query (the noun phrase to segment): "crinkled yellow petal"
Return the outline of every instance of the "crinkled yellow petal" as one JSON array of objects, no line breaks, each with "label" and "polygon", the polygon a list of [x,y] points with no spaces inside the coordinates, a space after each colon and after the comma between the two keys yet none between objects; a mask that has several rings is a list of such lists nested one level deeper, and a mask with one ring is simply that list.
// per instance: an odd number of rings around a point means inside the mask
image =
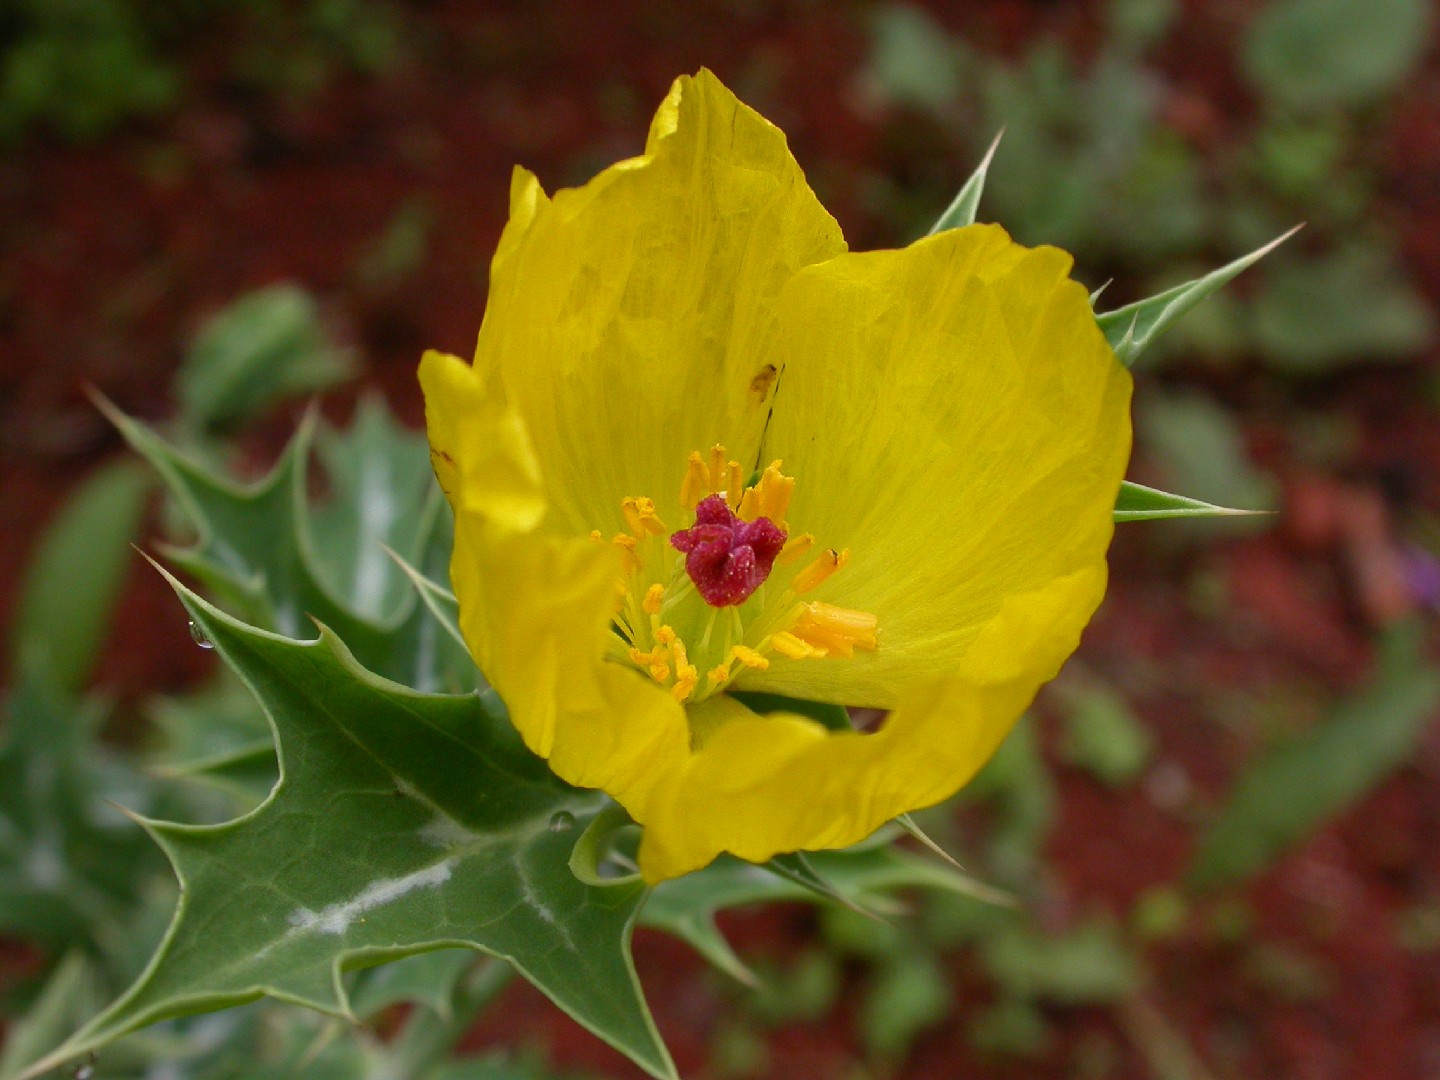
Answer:
[{"label": "crinkled yellow petal", "polygon": [[807,718],[788,714],[756,715],[725,694],[704,703],[705,742],[650,797],[640,855],[642,873],[652,884],[700,868],[724,850],[758,863],[782,852],[840,847],[860,841],[893,816],[942,801],[966,783],[990,757],[1043,682],[1053,675],[1076,645],[1081,624],[1072,613],[1092,611],[1104,590],[1104,566],[1095,566],[1049,584],[1040,591],[1007,597],[988,625],[971,639],[969,652],[948,676],[911,685],[879,733],[833,733]]},{"label": "crinkled yellow petal", "polygon": [[491,290],[477,348],[476,367],[496,376],[510,402],[525,419],[556,522],[577,534],[619,527],[619,499],[638,494],[654,498],[662,520],[678,520],[678,490],[687,453],[722,441],[747,470],[752,467],[774,383],[758,348],[784,283],[799,269],[845,250],[839,228],[814,197],[779,130],[735,98],[711,73],[679,78],[654,119],[644,155],[610,167],[585,186],[546,197],[533,176],[518,171],[512,186],[511,217],[492,265]]},{"label": "crinkled yellow petal", "polygon": [[[1115,359],[1093,319],[1084,288],[1069,278],[1070,257],[1057,249],[1017,246],[998,226],[978,225],[929,237],[904,250],[848,254],[799,272],[782,294],[772,351],[782,371],[763,453],[784,459],[786,472],[799,478],[787,517],[828,546],[851,551],[848,566],[805,597],[874,613],[880,626],[878,648],[846,660],[777,664],[741,675],[736,687],[849,704],[894,708],[914,686],[950,675],[965,660],[975,640],[1014,597],[1065,591],[1075,574],[1101,574],[1112,529],[1112,510],[1130,448],[1130,377]],[[1054,605],[1053,617],[1008,645],[1040,679],[1049,677],[1051,649],[1055,640],[1073,642],[1101,597],[1097,589],[1085,604]]]},{"label": "crinkled yellow petal", "polygon": [[541,489],[539,467],[523,422],[494,387],[486,387],[480,374],[461,359],[432,352],[423,357],[420,372],[433,459],[456,516],[451,578],[459,603],[460,627],[477,663],[506,704],[512,721],[531,750],[549,759],[554,772],[574,784],[604,789],[642,820],[655,783],[679,769],[690,750],[684,710],[665,692],[628,667],[603,661],[619,570],[619,555],[612,547],[560,536],[545,527],[547,505]]}]

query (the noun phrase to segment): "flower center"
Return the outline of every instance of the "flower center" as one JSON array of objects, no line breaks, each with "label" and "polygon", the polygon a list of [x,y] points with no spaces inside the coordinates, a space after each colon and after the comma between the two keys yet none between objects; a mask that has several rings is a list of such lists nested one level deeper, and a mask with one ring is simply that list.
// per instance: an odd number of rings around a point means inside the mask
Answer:
[{"label": "flower center", "polygon": [[675,532],[670,538],[671,546],[687,555],[684,568],[706,602],[716,608],[742,604],[766,581],[787,538],[786,533],[766,517],[747,523],[732,511],[720,494],[707,496],[696,508],[696,523],[692,528]]},{"label": "flower center", "polygon": [[[819,588],[848,562],[849,550],[824,550],[809,559],[815,538],[809,533],[794,534],[784,520],[796,482],[775,461],[747,486],[738,462],[728,461],[723,446],[715,446],[707,459],[698,452],[690,453],[680,492],[681,507],[694,513],[693,525],[671,532],[657,514],[651,498],[626,497],[619,508],[627,528],[609,541],[623,550],[623,575],[619,585],[611,658],[639,668],[683,702],[697,702],[722,689],[747,669],[766,670],[771,664],[853,656],[854,650],[877,648],[877,618],[872,614],[801,598]],[[591,539],[604,543],[602,532],[594,530]]]}]

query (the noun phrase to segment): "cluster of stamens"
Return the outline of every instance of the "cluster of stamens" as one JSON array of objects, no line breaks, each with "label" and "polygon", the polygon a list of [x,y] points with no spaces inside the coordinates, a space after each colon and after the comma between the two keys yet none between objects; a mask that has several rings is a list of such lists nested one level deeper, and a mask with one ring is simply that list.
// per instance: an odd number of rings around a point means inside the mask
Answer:
[{"label": "cluster of stamens", "polygon": [[[849,550],[824,549],[808,560],[816,541],[810,533],[793,534],[785,520],[795,485],[776,460],[748,485],[738,462],[728,460],[723,446],[715,446],[707,459],[697,451],[690,454],[681,487],[680,505],[695,517],[691,527],[670,532],[648,497],[626,497],[620,506],[626,529],[608,541],[621,550],[623,570],[613,624],[615,636],[614,658],[633,664],[671,692],[678,702],[697,701],[719,690],[745,669],[766,670],[773,661],[798,661],[853,656],[855,650],[873,650],[877,643],[877,619],[873,614],[803,599],[846,565]],[[591,539],[605,543],[603,532],[595,530]]]}]

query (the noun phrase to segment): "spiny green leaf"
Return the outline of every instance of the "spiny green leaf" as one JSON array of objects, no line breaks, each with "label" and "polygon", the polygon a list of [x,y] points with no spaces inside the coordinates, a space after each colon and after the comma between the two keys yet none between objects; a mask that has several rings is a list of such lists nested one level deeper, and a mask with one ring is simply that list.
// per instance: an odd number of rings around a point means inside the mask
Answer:
[{"label": "spiny green leaf", "polygon": [[452,1013],[454,992],[462,979],[475,965],[476,958],[472,950],[451,948],[416,954],[360,972],[357,984],[350,992],[350,1004],[355,1015],[362,1019],[373,1017],[390,1006],[402,1003],[415,1003],[430,1009],[442,1019],[448,1019]]},{"label": "spiny green leaf", "polygon": [[950,866],[969,886],[969,895],[986,902],[1009,907],[1015,903],[1014,897],[1003,890],[997,889],[968,875],[961,864],[935,840],[920,827],[909,814],[901,814],[895,820],[895,824],[934,855]]},{"label": "spiny green leaf", "polygon": [[847,895],[814,867],[807,852],[795,852],[774,856],[763,865],[765,869],[782,878],[809,891],[817,897],[837,903],[867,917],[882,921],[879,915],[853,898]]},{"label": "spiny green leaf", "polygon": [[[197,531],[195,544],[166,550],[173,560],[252,618],[293,639],[313,636],[313,619],[332,629],[368,670],[421,690],[459,692],[479,685],[475,669],[464,651],[446,647],[444,631],[411,591],[400,595],[395,608],[376,617],[352,607],[345,596],[336,595],[317,568],[307,495],[308,460],[317,423],[311,413],[269,475],[252,486],[239,485],[183,455],[149,429],[102,402],[102,406],[130,444],[154,466]],[[391,473],[385,521],[407,523],[391,528],[389,538],[407,545],[398,552],[427,575],[446,576],[450,542],[447,507],[435,484],[422,488]],[[370,539],[374,558],[358,540],[349,550],[368,567],[383,565],[402,587],[405,575],[386,557],[379,537]],[[332,531],[343,518],[352,532],[363,533],[366,514],[378,522],[379,512],[350,509],[332,511]],[[359,490],[367,482],[355,477],[338,481],[336,501],[348,496],[378,501],[379,495]],[[343,568],[332,552],[327,576],[353,582],[361,576],[357,568]],[[372,441],[393,446],[396,438],[389,434]],[[374,591],[389,596],[394,590],[386,583]]]},{"label": "spiny green leaf", "polygon": [[[1162,392],[1158,388],[1135,406],[1136,440],[1146,447],[1169,487],[1190,493],[1190,497],[1208,501],[1231,500],[1247,508],[1272,507],[1277,496],[1275,478],[1253,464],[1244,431],[1236,415],[1211,396],[1196,392]],[[1264,526],[1263,515],[1186,515],[1196,519],[1196,535],[1203,531],[1256,529]]]},{"label": "spiny green leaf", "polygon": [[329,630],[313,643],[293,640],[246,626],[171,580],[192,618],[260,699],[274,727],[282,779],[266,802],[245,817],[214,827],[144,822],[170,859],[183,890],[171,927],[147,970],[123,996],[32,1071],[33,1075],[155,1020],[243,1003],[265,995],[341,1016],[353,1015],[342,972],[442,947],[467,947],[508,960],[570,1015],[657,1077],[674,1077],[674,1068],[645,1008],[629,952],[630,931],[645,890],[638,883],[595,888],[576,880],[566,864],[576,837],[604,801],[563,784],[523,746],[494,694],[449,697],[417,693],[367,673]]},{"label": "spiny green leaf", "polygon": [[242,805],[224,807],[216,820],[223,820],[254,807],[268,795],[278,776],[273,738],[263,712],[253,694],[228,668],[220,667],[214,680],[184,696],[156,698],[147,704],[147,712],[159,736],[159,746],[147,762],[149,772],[163,779],[199,780],[225,792]]},{"label": "spiny green leaf", "polygon": [[11,642],[11,668],[19,665],[22,653],[29,654],[27,662],[42,664],[44,673],[60,690],[73,691],[82,688],[109,625],[111,611],[130,565],[131,546],[137,535],[152,481],[134,461],[120,461],[102,467],[75,492],[43,534],[23,580]]},{"label": "spiny green leaf", "polygon": [[828,892],[756,865],[724,856],[700,871],[660,884],[652,893],[642,913],[641,923],[680,936],[722,971],[751,986],[756,977],[734,953],[716,926],[715,915],[720,910],[764,902],[829,900],[837,893],[853,906],[880,907],[893,904],[893,893],[904,888],[926,888],[972,896],[987,888],[964,874],[894,847],[882,845],[835,851],[806,853],[809,876],[822,878]]},{"label": "spiny green leaf", "polygon": [[347,430],[321,426],[315,446],[332,490],[329,500],[309,509],[308,524],[316,571],[351,613],[381,623],[405,605],[410,590],[404,575],[385,552],[387,548],[412,558],[424,548],[422,530],[436,526],[425,514],[434,484],[426,437],[397,425],[378,395],[363,396]]},{"label": "spiny green leaf", "polygon": [[[427,634],[427,651],[434,656],[433,666],[437,671],[450,673],[450,682],[463,680],[481,688],[486,684],[475,666],[459,627],[459,605],[454,593],[411,565],[395,552],[386,551],[406,575],[420,600],[432,618],[433,626]],[[448,581],[448,557],[450,539],[447,532],[444,544],[434,541],[426,548],[430,574],[443,575]]]},{"label": "spiny green leaf", "polygon": [[1120,361],[1128,367],[1167,328],[1187,312],[1293,235],[1301,226],[1297,226],[1264,246],[1200,278],[1167,290],[1155,296],[1097,316],[1097,321]]},{"label": "spiny green leaf", "polygon": [[594,816],[575,844],[569,862],[570,869],[580,881],[600,888],[631,883],[640,879],[638,865],[627,855],[617,862],[616,841],[624,830],[635,832],[634,824],[628,813],[619,805],[610,805]]},{"label": "spiny green leaf", "polygon": [[1403,761],[1440,706],[1440,670],[1424,658],[1419,627],[1403,625],[1391,630],[1383,641],[1377,672],[1368,686],[1339,705],[1309,732],[1267,753],[1246,769],[1202,841],[1187,878],[1194,887],[1211,888],[1233,883],[1265,867],[1279,853],[1331,817],[1344,811]]},{"label": "spiny green leaf", "polygon": [[1115,522],[1121,522],[1193,517],[1238,516],[1265,514],[1269,511],[1233,509],[1173,494],[1125,480],[1120,489],[1113,516]]},{"label": "spiny green leaf", "polygon": [[994,138],[979,165],[959,191],[950,205],[929,230],[929,235],[955,228],[967,226],[974,223],[989,167],[1004,134],[1002,128]]}]

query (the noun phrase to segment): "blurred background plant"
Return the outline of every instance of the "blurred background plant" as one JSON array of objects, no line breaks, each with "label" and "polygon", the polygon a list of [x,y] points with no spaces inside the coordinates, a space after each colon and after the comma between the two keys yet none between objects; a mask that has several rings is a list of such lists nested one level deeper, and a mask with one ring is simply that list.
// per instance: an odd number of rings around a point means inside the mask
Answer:
[{"label": "blurred background plant", "polygon": [[[646,116],[674,73],[707,63],[788,132],[803,166],[858,248],[920,236],[1003,128],[979,217],[1071,251],[1103,311],[1191,278],[1305,221],[1305,231],[1183,320],[1140,362],[1134,479],[1226,504],[1280,510],[1278,518],[1120,526],[1111,594],[1081,653],[969,791],[921,820],[977,876],[1015,894],[1015,907],[929,890],[883,925],[845,908],[773,903],[719,915],[736,951],[715,970],[653,930],[638,937],[638,965],[685,1075],[724,1077],[1090,1077],[1431,1076],[1440,1065],[1440,741],[1433,616],[1440,607],[1440,403],[1434,310],[1440,290],[1440,77],[1433,7],[1424,0],[1274,0],[1190,6],[1171,0],[984,4],[715,0],[686,7],[404,3],[27,0],[0,12],[0,412],[7,707],[0,733],[0,1076],[61,1036],[131,980],[162,933],[176,890],[159,850],[113,806],[175,820],[220,821],[256,803],[274,777],[273,749],[254,700],[191,639],[174,595],[131,555],[156,530],[181,540],[197,525],[82,396],[88,382],[133,416],[166,417],[164,440],[223,480],[263,477],[300,421],[300,401],[325,391],[308,491],[318,587],[369,617],[393,610],[408,585],[372,542],[417,543],[417,514],[365,515],[366,491],[413,510],[428,479],[418,423],[413,362],[431,344],[464,353],[483,309],[484,264],[501,224],[510,164],[527,163],[553,188],[638,148]],[[359,1028],[266,1003],[150,1029],[101,1053],[94,1077],[399,1077],[425,1039],[457,1042],[466,1056],[425,1075],[484,1078],[639,1075],[525,988],[443,953],[378,969],[356,991]],[[267,625],[290,619],[250,577],[192,570]],[[378,486],[365,461],[400,466]]]}]

